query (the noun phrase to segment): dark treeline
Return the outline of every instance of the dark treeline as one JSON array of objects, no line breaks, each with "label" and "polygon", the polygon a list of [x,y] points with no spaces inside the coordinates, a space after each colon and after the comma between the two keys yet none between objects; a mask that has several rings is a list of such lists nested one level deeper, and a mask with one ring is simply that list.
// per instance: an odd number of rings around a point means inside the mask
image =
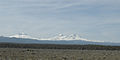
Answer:
[{"label": "dark treeline", "polygon": [[84,50],[120,50],[120,46],[111,46],[97,45],[68,45],[54,44],[24,44],[10,43],[0,43],[0,48],[28,48],[41,49],[71,49]]}]

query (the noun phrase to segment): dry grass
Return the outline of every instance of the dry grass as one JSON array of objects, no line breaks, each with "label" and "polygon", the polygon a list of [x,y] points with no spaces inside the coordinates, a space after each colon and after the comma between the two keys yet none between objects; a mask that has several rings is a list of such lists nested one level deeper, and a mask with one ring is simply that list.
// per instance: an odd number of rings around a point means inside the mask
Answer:
[{"label": "dry grass", "polygon": [[120,51],[112,51],[98,50],[65,50],[51,49],[26,49],[12,48],[0,48],[0,60],[120,60]]}]

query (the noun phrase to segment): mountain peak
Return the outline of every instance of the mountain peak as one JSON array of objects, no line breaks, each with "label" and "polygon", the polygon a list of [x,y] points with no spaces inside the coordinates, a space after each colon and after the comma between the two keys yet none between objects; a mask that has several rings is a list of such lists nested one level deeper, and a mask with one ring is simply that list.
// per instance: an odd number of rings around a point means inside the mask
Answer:
[{"label": "mountain peak", "polygon": [[58,35],[54,37],[48,38],[38,39],[41,40],[53,40],[57,41],[64,40],[68,41],[73,40],[80,40],[85,41],[98,42],[105,42],[103,41],[94,40],[90,40],[83,38],[81,38],[80,35],[74,34],[67,35],[59,34]]},{"label": "mountain peak", "polygon": [[72,34],[68,35],[59,34],[56,36],[48,38],[34,38],[30,36],[29,35],[22,32],[23,33],[16,34],[8,37],[13,38],[13,37],[16,38],[25,38],[30,39],[43,40],[57,40],[55,41],[64,40],[68,41],[73,40],[79,40],[86,41],[99,42],[104,42],[102,41],[92,40],[84,39],[86,38],[81,38],[80,36],[76,34]]},{"label": "mountain peak", "polygon": [[33,38],[27,34],[26,34],[22,32],[23,33],[16,34],[8,37],[10,37],[13,38],[11,37],[18,38]]},{"label": "mountain peak", "polygon": [[67,41],[72,40],[84,40],[89,41],[86,39],[82,38],[78,35],[76,34],[72,34],[68,35],[58,34],[57,36],[49,38],[41,39],[42,40],[69,40]]},{"label": "mountain peak", "polygon": [[20,35],[29,35],[24,33],[24,32],[17,34]]}]

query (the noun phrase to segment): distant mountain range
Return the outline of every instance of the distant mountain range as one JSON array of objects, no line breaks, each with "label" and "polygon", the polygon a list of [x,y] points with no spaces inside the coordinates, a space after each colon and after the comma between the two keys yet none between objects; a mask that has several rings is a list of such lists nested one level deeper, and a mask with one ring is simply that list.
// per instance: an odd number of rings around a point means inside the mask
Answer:
[{"label": "distant mountain range", "polygon": [[14,38],[25,38],[30,39],[43,40],[50,40],[55,41],[64,40],[68,41],[73,40],[79,40],[86,41],[99,42],[105,42],[103,41],[94,40],[90,40],[83,38],[82,39],[79,35],[75,34],[66,35],[60,34],[58,36],[47,38],[35,38],[28,35],[24,33],[19,33],[21,34],[17,34],[10,36],[7,37]]},{"label": "distant mountain range", "polygon": [[83,45],[89,44],[96,45],[109,45],[116,46],[120,46],[120,43],[114,43],[110,42],[98,41],[85,39],[80,37],[79,35],[73,34],[66,36],[62,34],[60,34],[57,36],[50,38],[42,38],[40,39],[31,37],[26,34],[22,33],[23,34],[18,34],[6,37],[4,36],[0,36],[0,42],[3,43],[3,42],[6,43],[25,43],[30,44],[28,43],[32,44],[30,43],[37,44],[75,44],[80,45],[78,44]]}]

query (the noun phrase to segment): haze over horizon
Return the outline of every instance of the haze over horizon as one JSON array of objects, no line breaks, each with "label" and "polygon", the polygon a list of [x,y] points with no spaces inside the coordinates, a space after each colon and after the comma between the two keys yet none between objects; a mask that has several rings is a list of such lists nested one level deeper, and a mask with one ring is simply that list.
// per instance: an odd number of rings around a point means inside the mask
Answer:
[{"label": "haze over horizon", "polygon": [[83,38],[86,38],[90,40],[96,40],[107,41],[111,41],[120,42],[120,27],[119,29],[120,23],[120,0],[0,0],[0,35],[8,36],[22,32],[24,32],[30,35],[31,36],[40,38],[41,37],[49,37],[54,36],[60,33],[65,34],[75,34],[82,35]]}]

